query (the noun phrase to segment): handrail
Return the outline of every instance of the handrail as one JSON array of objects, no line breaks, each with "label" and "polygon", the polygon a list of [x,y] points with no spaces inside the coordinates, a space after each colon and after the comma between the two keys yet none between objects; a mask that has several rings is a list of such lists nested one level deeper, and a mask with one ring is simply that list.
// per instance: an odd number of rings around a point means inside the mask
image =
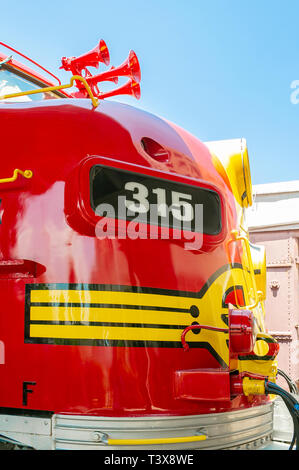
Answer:
[{"label": "handrail", "polygon": [[33,94],[50,92],[63,89],[70,88],[74,86],[74,81],[78,80],[82,82],[86,89],[94,107],[97,107],[99,103],[99,100],[93,95],[91,90],[88,84],[84,78],[76,75],[71,77],[70,82],[71,83],[57,86],[52,86],[38,89],[21,92],[4,95],[0,96],[0,100],[23,96]]},{"label": "handrail", "polygon": [[32,178],[33,174],[34,173],[30,170],[26,170],[24,171],[17,169],[15,169],[12,177],[4,178],[0,179],[0,183],[7,183],[12,182],[16,180],[18,176],[18,174],[20,174],[26,178],[28,179]]},{"label": "handrail", "polygon": [[143,445],[166,444],[187,443],[192,442],[203,441],[207,439],[207,436],[203,434],[199,435],[184,437],[163,438],[135,439],[112,439],[108,438],[103,441],[107,444],[112,446],[116,445],[120,446],[137,445]]}]

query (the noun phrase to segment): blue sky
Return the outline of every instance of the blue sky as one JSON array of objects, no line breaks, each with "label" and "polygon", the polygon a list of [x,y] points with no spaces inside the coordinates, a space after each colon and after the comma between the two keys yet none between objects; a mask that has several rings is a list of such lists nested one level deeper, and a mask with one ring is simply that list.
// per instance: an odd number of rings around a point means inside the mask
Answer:
[{"label": "blue sky", "polygon": [[56,74],[66,83],[71,75],[59,70],[61,56],[77,56],[93,48],[102,37],[110,50],[111,64],[118,65],[125,60],[131,48],[135,51],[140,61],[142,74],[140,102],[128,97],[120,100],[163,117],[183,127],[203,141],[243,137],[247,139],[251,164],[252,179],[254,184],[299,179],[299,105],[291,102],[291,83],[299,78],[299,32],[298,28],[299,0],[225,0],[165,0],[63,1],[52,0],[46,4],[31,0],[17,0],[1,5],[1,40],[29,55]]}]

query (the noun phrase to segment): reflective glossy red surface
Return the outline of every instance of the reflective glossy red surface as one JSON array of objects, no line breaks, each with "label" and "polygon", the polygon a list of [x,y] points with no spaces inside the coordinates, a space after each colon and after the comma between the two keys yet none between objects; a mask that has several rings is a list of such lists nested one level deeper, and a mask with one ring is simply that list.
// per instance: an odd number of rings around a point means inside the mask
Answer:
[{"label": "reflective glossy red surface", "polygon": [[[64,337],[62,331],[73,331],[72,327],[89,328],[84,322],[84,309],[98,303],[98,290],[105,297],[107,292],[116,298],[131,299],[130,294],[141,295],[145,303],[150,295],[154,300],[173,299],[168,311],[176,310],[175,297],[183,297],[183,326],[178,334],[195,321],[191,307],[205,301],[203,311],[212,310],[218,301],[217,315],[224,314],[221,294],[218,300],[209,298],[209,287],[212,283],[223,291],[223,280],[228,264],[224,245],[228,232],[236,226],[235,202],[227,182],[215,169],[208,149],[195,138],[176,126],[148,113],[122,104],[101,102],[97,109],[93,109],[88,99],[63,99],[44,102],[0,104],[2,151],[0,178],[11,177],[15,168],[33,170],[32,179],[20,177],[13,182],[0,185],[1,212],[0,239],[1,260],[9,262],[0,266],[0,337],[5,349],[5,363],[0,365],[0,407],[113,416],[138,416],[156,414],[170,414],[177,415],[207,413],[256,405],[267,398],[237,397],[230,401],[202,401],[179,399],[174,393],[174,382],[177,371],[197,369],[216,369],[228,372],[230,363],[221,356],[222,347],[198,341],[186,354],[177,340],[163,343],[165,327],[140,328],[140,341],[125,316],[118,320],[126,331],[119,343],[112,337],[111,320],[101,321],[101,343],[94,340],[92,334],[84,338]],[[169,180],[193,181],[194,185],[212,187],[221,194],[224,227],[219,237],[206,251],[185,250],[182,242],[174,240],[114,239],[99,240],[93,235],[91,219],[94,215],[89,205],[88,173],[83,172],[91,162],[105,161],[119,168],[137,165],[141,172],[152,174],[155,170],[169,175]],[[168,151],[169,159],[161,162],[149,155],[142,144],[142,138],[152,139]],[[63,311],[64,321],[53,309],[50,326],[62,337],[57,339],[40,335],[44,328],[50,331],[46,313],[48,303],[58,309],[68,305]],[[142,304],[139,303],[140,323],[142,327]],[[190,345],[197,335],[190,331]],[[77,319],[77,308],[81,313],[81,321]],[[198,323],[202,314],[200,307]],[[151,316],[157,315],[153,308]]]}]

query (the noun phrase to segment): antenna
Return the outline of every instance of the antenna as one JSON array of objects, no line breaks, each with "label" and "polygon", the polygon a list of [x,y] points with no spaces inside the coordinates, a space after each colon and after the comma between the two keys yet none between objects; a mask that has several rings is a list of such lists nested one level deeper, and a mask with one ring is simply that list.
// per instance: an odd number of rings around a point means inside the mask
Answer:
[{"label": "antenna", "polygon": [[51,76],[56,80],[58,81],[59,85],[61,85],[61,80],[49,71],[43,67],[38,63],[23,54],[10,46],[2,42],[0,42],[0,46],[1,45],[16,53],[30,62],[41,69],[42,70],[47,73]]}]

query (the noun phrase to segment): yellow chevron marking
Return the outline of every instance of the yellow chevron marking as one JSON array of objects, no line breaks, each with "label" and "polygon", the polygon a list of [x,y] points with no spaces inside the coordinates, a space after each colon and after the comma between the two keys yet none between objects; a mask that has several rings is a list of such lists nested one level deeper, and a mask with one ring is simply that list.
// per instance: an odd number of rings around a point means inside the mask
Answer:
[{"label": "yellow chevron marking", "polygon": [[[174,295],[147,293],[124,292],[116,290],[87,290],[88,286],[79,290],[63,288],[49,289],[34,289],[30,290],[29,333],[29,338],[79,340],[94,340],[145,341],[161,343],[165,342],[174,343],[180,343],[182,333],[185,327],[195,322],[205,325],[224,327],[221,315],[228,310],[222,310],[221,303],[224,290],[235,284],[242,284],[244,280],[242,269],[224,271],[209,287],[205,295],[201,298]],[[215,352],[221,357],[225,364],[229,364],[229,351],[227,346],[228,334],[220,332],[216,332],[202,329],[197,335],[191,331],[186,336],[187,343],[208,343]],[[199,316],[195,318],[191,315],[190,307],[194,305],[199,308]],[[87,324],[45,324],[41,322],[84,322]],[[47,303],[56,304],[67,304],[65,305],[47,305]],[[186,312],[175,311],[185,308]],[[37,302],[41,305],[31,305]],[[158,306],[161,310],[153,309]],[[112,307],[117,304],[119,308]],[[173,311],[168,311],[170,307]],[[94,322],[100,324],[90,324]]]},{"label": "yellow chevron marking", "polygon": [[[87,339],[118,340],[129,340],[152,341],[165,341],[180,342],[182,330],[178,329],[141,328],[123,327],[99,326],[62,325],[30,325],[30,336],[42,338]],[[198,341],[197,334],[187,340],[190,342]]]},{"label": "yellow chevron marking", "polygon": [[195,303],[197,299],[192,298],[168,295],[152,294],[127,292],[105,291],[72,290],[71,290],[31,290],[31,302],[45,302],[68,303],[88,303],[109,304],[132,305],[148,306],[152,306],[179,308],[190,308],[191,305]]},{"label": "yellow chevron marking", "polygon": [[192,318],[190,314],[186,313],[151,310],[124,309],[82,307],[62,307],[50,306],[40,307],[32,306],[30,312],[30,320],[35,321],[74,321],[97,322],[133,323],[150,324],[177,325],[189,325]]}]

